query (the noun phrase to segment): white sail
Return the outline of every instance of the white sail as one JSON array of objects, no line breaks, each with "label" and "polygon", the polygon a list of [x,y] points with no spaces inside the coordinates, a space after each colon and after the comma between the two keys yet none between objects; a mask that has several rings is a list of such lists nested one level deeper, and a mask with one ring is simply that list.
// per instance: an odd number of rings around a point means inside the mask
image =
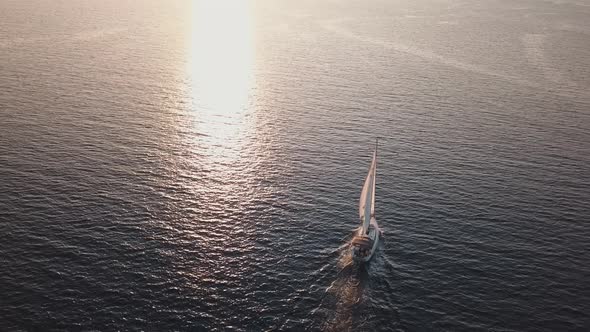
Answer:
[{"label": "white sail", "polygon": [[368,230],[370,222],[371,217],[374,216],[375,188],[376,159],[376,150],[373,155],[373,159],[362,190],[361,195],[359,202],[359,217],[362,223],[362,231],[366,234]]},{"label": "white sail", "polygon": [[351,253],[354,260],[358,262],[368,262],[373,256],[378,244],[380,234],[380,230],[375,217],[375,197],[376,175],[377,142],[376,140],[375,149],[370,167],[361,192],[359,203],[359,214],[361,225],[351,243]]},{"label": "white sail", "polygon": [[371,185],[370,183],[371,179],[371,168],[369,168],[369,173],[368,173],[363,186],[359,202],[359,218],[362,220],[365,213],[365,206],[367,201],[367,197],[369,193],[369,189]]}]

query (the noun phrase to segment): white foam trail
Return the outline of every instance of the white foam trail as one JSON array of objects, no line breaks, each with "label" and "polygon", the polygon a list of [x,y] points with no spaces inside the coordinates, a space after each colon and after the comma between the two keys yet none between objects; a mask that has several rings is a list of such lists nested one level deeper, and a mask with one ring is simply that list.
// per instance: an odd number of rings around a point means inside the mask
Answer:
[{"label": "white foam trail", "polygon": [[584,90],[577,84],[570,80],[545,57],[544,50],[544,46],[547,36],[544,34],[525,34],[521,39],[524,47],[526,58],[535,68],[539,68],[542,72],[545,79],[563,89],[567,89],[569,91],[579,91]]},{"label": "white foam trail", "polygon": [[548,65],[542,50],[543,45],[547,35],[541,34],[527,34],[522,37],[522,41],[524,45],[525,54],[528,61],[536,67],[542,70],[546,79],[556,83],[561,83],[563,80],[561,73],[556,70],[551,69]]},{"label": "white foam trail", "polygon": [[589,97],[590,93],[583,90],[574,88],[567,85],[565,90],[556,90],[554,86],[548,86],[541,83],[531,81],[520,77],[497,71],[478,65],[463,62],[434,53],[434,52],[407,45],[397,42],[389,42],[366,36],[362,36],[344,28],[339,24],[350,19],[337,19],[335,20],[326,20],[320,22],[320,26],[327,30],[331,31],[345,37],[380,46],[386,49],[413,55],[429,61],[441,64],[465,71],[496,78],[507,81],[511,83],[533,88],[545,90],[549,90],[554,94],[570,98]]},{"label": "white foam trail", "polygon": [[570,24],[568,23],[563,23],[555,27],[556,30],[560,30],[588,35],[590,35],[590,29],[587,28],[582,26]]},{"label": "white foam trail", "polygon": [[338,276],[325,291],[336,299],[335,308],[333,308],[331,317],[325,323],[325,330],[330,331],[343,331],[350,330],[353,324],[354,313],[357,305],[363,301],[364,285],[363,279],[367,279],[366,272],[364,273],[353,265],[349,265],[340,271]]},{"label": "white foam trail", "polygon": [[573,1],[555,0],[544,0],[544,2],[548,2],[553,4],[556,5],[567,5],[585,7],[590,7],[590,4],[578,1]]},{"label": "white foam trail", "polygon": [[380,46],[386,49],[414,55],[424,59],[466,71],[499,78],[523,85],[534,87],[541,87],[537,84],[519,77],[491,70],[482,66],[466,63],[440,55],[430,51],[417,48],[397,42],[389,42],[369,37],[356,34],[338,25],[341,22],[345,21],[345,19],[322,21],[322,26],[326,29],[351,39],[355,39],[364,42]]}]

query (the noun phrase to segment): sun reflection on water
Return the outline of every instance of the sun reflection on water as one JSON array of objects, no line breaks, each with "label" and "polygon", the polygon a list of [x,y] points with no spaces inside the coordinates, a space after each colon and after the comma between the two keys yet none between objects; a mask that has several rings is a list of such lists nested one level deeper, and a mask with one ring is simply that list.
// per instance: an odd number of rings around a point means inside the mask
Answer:
[{"label": "sun reflection on water", "polygon": [[[227,286],[215,289],[216,280],[237,279],[246,274],[247,265],[242,257],[252,251],[251,233],[256,230],[252,227],[246,227],[244,216],[248,209],[248,203],[259,195],[253,184],[256,180],[253,170],[256,166],[254,152],[257,146],[255,139],[256,135],[254,97],[255,88],[254,75],[254,50],[252,13],[249,0],[196,0],[191,3],[190,20],[190,32],[187,39],[188,67],[188,114],[190,127],[183,143],[190,150],[180,158],[186,167],[180,184],[188,195],[183,203],[190,207],[187,233],[191,234],[192,263],[177,271],[188,279],[190,287],[202,292],[225,292],[236,291]],[[210,283],[212,287],[202,288],[204,283]]]},{"label": "sun reflection on water", "polygon": [[249,1],[235,0],[198,0],[193,3],[192,10],[189,71],[190,71],[192,108],[195,114],[195,121],[199,135],[196,139],[210,166],[217,168],[224,165],[228,166],[235,162],[244,146],[248,132],[251,128],[251,93],[253,89],[253,74],[254,52],[252,32],[252,21]]}]

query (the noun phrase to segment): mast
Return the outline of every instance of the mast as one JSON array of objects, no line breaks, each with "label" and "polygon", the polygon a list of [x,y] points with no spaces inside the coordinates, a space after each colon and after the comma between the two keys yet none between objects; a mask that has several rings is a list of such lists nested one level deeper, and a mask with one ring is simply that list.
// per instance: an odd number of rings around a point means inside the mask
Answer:
[{"label": "mast", "polygon": [[372,183],[372,189],[371,187],[372,192],[371,197],[372,197],[371,206],[371,211],[370,215],[371,219],[375,217],[375,196],[376,176],[376,165],[378,142],[378,138],[376,138],[374,155],[372,163],[372,169],[373,167],[372,174],[372,178],[373,176]]}]

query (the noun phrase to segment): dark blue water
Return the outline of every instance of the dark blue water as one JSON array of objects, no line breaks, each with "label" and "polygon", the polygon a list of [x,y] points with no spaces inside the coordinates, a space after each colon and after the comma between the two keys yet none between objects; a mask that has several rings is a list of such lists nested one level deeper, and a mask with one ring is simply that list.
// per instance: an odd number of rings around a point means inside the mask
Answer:
[{"label": "dark blue water", "polygon": [[[586,331],[590,326],[590,225],[590,4],[586,1],[352,1],[51,1],[2,1],[0,9],[0,330],[165,330],[492,331]],[[358,219],[357,203],[376,135],[382,137],[378,159],[376,214],[384,236],[375,258],[365,267],[350,265],[347,246]]]}]

